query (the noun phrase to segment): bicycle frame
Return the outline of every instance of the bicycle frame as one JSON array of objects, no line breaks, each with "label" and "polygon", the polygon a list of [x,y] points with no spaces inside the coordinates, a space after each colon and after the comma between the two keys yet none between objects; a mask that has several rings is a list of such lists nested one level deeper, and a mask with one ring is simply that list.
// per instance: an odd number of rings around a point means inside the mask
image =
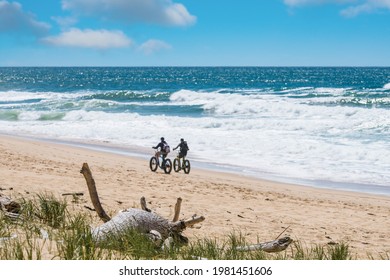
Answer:
[{"label": "bicycle frame", "polygon": [[[170,159],[166,156],[164,159],[164,155],[160,152],[162,151],[155,151],[155,155],[150,159],[149,164],[151,171],[155,172],[158,169],[156,168],[160,168],[163,169],[166,174],[168,174],[171,172],[172,168],[172,163]],[[156,155],[160,154],[159,155],[159,156]]]},{"label": "bicycle frame", "polygon": [[179,166],[183,169],[184,169],[185,163],[185,161],[186,157],[184,156],[180,158],[179,155],[179,153],[176,157],[176,158],[179,162]]},{"label": "bicycle frame", "polygon": [[160,155],[158,156],[157,157],[158,151],[156,151],[155,154],[155,156],[158,160],[158,164],[160,168],[163,168],[163,163],[164,165],[166,161],[166,157],[165,159],[163,155],[160,151]]}]

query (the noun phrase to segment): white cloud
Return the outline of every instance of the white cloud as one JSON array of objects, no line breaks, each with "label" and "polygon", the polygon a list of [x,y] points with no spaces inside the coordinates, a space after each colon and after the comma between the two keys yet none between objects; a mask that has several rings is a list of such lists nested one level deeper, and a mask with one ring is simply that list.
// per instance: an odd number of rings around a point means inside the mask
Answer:
[{"label": "white cloud", "polygon": [[131,46],[132,42],[123,32],[119,31],[98,30],[94,30],[88,29],[82,30],[75,28],[69,30],[64,32],[57,36],[52,36],[41,39],[44,43],[57,46],[75,47],[86,48],[90,48],[102,50],[106,50],[112,48],[122,48]]},{"label": "white cloud", "polygon": [[187,26],[195,23],[196,17],[190,14],[184,5],[172,2],[172,0],[92,0],[62,0],[62,8],[66,10],[70,10],[78,14],[92,16],[96,16],[110,20],[116,20],[128,22],[144,22],[180,26]]},{"label": "white cloud", "polygon": [[298,6],[308,4],[310,4],[314,2],[318,2],[319,1],[307,0],[284,0],[284,3],[289,6]]},{"label": "white cloud", "polygon": [[158,51],[163,50],[167,50],[172,48],[171,45],[168,44],[163,41],[159,40],[151,39],[142,44],[139,48],[139,50],[148,55],[149,55]]},{"label": "white cloud", "polygon": [[341,14],[345,16],[350,17],[356,16],[362,13],[368,13],[380,10],[390,10],[390,0],[366,0],[368,1],[364,1],[360,4],[348,7],[345,9],[341,11]]},{"label": "white cloud", "polygon": [[289,6],[301,6],[305,5],[322,4],[332,3],[339,4],[344,4],[353,3],[371,1],[369,0],[284,0],[284,3]]},{"label": "white cloud", "polygon": [[380,10],[390,10],[390,0],[284,0],[284,3],[288,6],[292,7],[308,5],[321,4],[338,4],[346,7],[341,10],[341,14],[349,17],[356,16],[362,13],[367,13],[374,12]]},{"label": "white cloud", "polygon": [[37,21],[32,13],[24,12],[20,3],[16,2],[0,1],[0,32],[14,32],[31,33],[37,36],[41,36],[47,33],[50,29],[50,25],[46,23]]},{"label": "white cloud", "polygon": [[56,16],[58,17],[53,16],[52,19],[53,20],[58,23],[59,26],[63,29],[65,29],[70,27],[74,25],[78,22],[78,19],[74,17],[62,17]]}]

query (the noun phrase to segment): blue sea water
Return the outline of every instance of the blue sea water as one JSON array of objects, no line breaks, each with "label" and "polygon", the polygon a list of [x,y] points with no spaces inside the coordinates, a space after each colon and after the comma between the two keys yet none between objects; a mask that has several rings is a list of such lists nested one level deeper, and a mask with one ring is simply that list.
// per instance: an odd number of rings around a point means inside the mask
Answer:
[{"label": "blue sea water", "polygon": [[0,68],[0,133],[10,134],[84,143],[104,144],[134,153],[153,154],[151,146],[156,145],[160,137],[164,136],[171,146],[175,146],[183,136],[190,145],[189,158],[195,163],[221,168],[243,174],[288,182],[390,195],[390,68],[318,67],[90,67],[22,67]]}]

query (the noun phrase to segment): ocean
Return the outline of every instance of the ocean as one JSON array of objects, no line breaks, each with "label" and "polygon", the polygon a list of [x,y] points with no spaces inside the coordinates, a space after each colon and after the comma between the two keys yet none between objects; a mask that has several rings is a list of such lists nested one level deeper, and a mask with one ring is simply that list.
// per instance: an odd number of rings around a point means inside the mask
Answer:
[{"label": "ocean", "polygon": [[390,68],[337,67],[130,67],[4,67],[0,69],[0,133],[85,145],[89,147],[144,157],[146,161],[154,152],[152,148],[162,136],[174,148],[182,137],[188,142],[190,149],[188,156],[194,168],[204,167],[284,182],[303,184],[318,187],[390,195]]}]

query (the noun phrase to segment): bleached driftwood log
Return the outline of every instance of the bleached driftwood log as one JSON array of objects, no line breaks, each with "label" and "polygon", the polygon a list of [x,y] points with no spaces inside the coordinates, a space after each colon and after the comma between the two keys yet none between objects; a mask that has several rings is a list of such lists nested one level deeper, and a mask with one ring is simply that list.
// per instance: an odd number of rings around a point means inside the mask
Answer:
[{"label": "bleached driftwood log", "polygon": [[294,240],[289,237],[286,237],[282,238],[267,242],[257,244],[244,246],[240,246],[236,248],[239,251],[250,251],[261,250],[270,253],[276,252],[280,252],[286,249],[293,241]]},{"label": "bleached driftwood log", "polygon": [[4,196],[0,194],[0,210],[3,210],[5,213],[5,215],[11,218],[18,218],[20,214],[20,210],[21,208],[20,204],[14,201],[10,198],[6,196]]},{"label": "bleached driftwood log", "polygon": [[181,198],[178,199],[177,206],[175,209],[175,216],[172,222],[167,219],[162,217],[157,214],[150,211],[146,206],[146,201],[144,197],[141,198],[141,205],[142,209],[132,208],[121,211],[111,219],[105,212],[102,207],[99,200],[94,179],[87,163],[84,163],[80,172],[83,174],[86,180],[93,205],[97,211],[98,215],[105,223],[93,229],[92,232],[93,237],[98,241],[103,240],[109,236],[118,235],[129,229],[134,229],[142,233],[148,234],[150,236],[155,239],[161,237],[162,241],[170,238],[182,240],[188,240],[181,234],[186,228],[203,221],[205,218],[202,216],[183,221],[178,221],[180,209]]},{"label": "bleached driftwood log", "polygon": [[8,205],[11,201],[11,199],[9,197],[5,196],[4,196],[0,194],[0,209],[4,210],[6,205]]}]

